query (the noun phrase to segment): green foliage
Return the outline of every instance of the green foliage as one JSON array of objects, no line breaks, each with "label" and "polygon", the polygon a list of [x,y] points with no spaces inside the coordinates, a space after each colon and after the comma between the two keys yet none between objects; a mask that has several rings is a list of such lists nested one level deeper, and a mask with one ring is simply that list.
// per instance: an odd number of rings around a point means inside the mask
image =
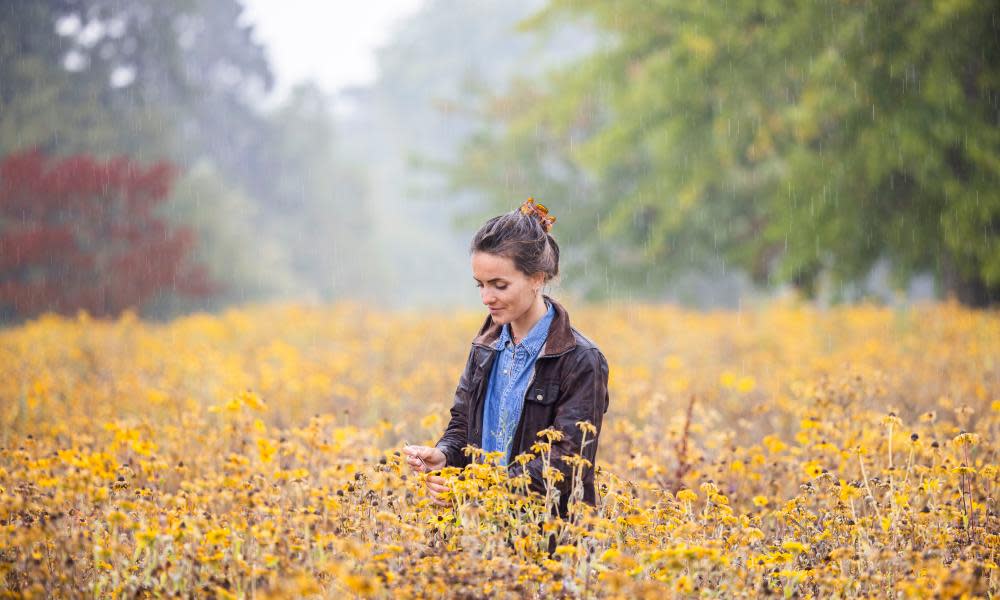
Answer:
[{"label": "green foliage", "polygon": [[510,193],[503,174],[513,171],[554,205],[572,207],[560,233],[569,233],[596,278],[608,277],[656,293],[673,274],[720,260],[747,270],[758,283],[792,282],[813,292],[819,275],[828,275],[835,284],[860,281],[879,258],[888,258],[898,282],[927,269],[968,303],[1000,299],[1000,192],[1000,35],[1000,5],[988,2],[815,1],[771,2],[740,0],[725,2],[555,0],[526,25],[551,26],[570,16],[597,27],[605,36],[598,52],[541,82],[527,82],[487,105],[486,116],[503,124],[473,137],[453,176],[458,185],[482,189],[499,205]]},{"label": "green foliage", "polygon": [[[372,86],[354,92],[357,110],[340,132],[352,141],[351,151],[363,160],[371,183],[369,200],[373,210],[377,249],[385,268],[387,285],[383,287],[380,300],[400,306],[447,304],[478,302],[470,281],[468,247],[473,232],[489,215],[471,194],[450,189],[445,166],[459,157],[463,140],[479,126],[475,106],[484,92],[502,90],[514,73],[542,73],[542,67],[578,54],[587,37],[556,35],[542,43],[516,31],[516,23],[543,7],[545,0],[428,0],[416,14],[401,23],[391,39],[378,52],[378,78]],[[531,194],[505,194],[503,210],[511,210]]]},{"label": "green foliage", "polygon": [[139,114],[128,114],[129,129],[120,128],[122,115],[117,119],[106,102],[109,85],[105,72],[98,75],[91,69],[71,71],[64,67],[65,58],[72,49],[71,39],[56,34],[56,23],[65,12],[55,3],[30,2],[16,4],[0,12],[0,156],[32,148],[39,148],[47,152],[64,154],[87,153],[99,156],[108,156],[126,150],[125,137],[143,138],[148,151],[147,155],[163,159],[162,139],[154,130],[152,119]]},{"label": "green foliage", "polygon": [[335,131],[330,99],[313,85],[301,85],[293,89],[288,99],[269,116],[271,132],[268,172],[270,180],[262,190],[271,204],[266,221],[256,221],[263,227],[267,227],[290,258],[290,268],[301,284],[300,292],[328,300],[348,296],[365,296],[374,286],[366,279],[378,279],[381,268],[370,242],[373,227],[366,183],[361,170],[344,156],[344,148]]},{"label": "green foliage", "polygon": [[55,0],[48,2],[8,2],[0,12],[0,157],[22,148],[38,147],[52,155],[83,153],[100,157],[123,155],[146,160],[165,158],[187,170],[165,211],[177,225],[188,225],[200,234],[196,256],[224,286],[211,298],[187,298],[164,293],[154,311],[161,317],[192,309],[218,308],[229,303],[291,295],[324,299],[358,292],[374,263],[370,249],[360,242],[369,234],[366,189],[357,170],[338,153],[329,99],[313,89],[301,88],[272,112],[261,111],[258,103],[272,83],[264,48],[251,37],[251,28],[243,22],[241,0],[161,2],[157,0]]},{"label": "green foliage", "polygon": [[141,159],[169,159],[190,165],[208,154],[227,167],[231,156],[244,158],[257,120],[250,110],[251,95],[265,91],[270,84],[270,72],[262,47],[251,39],[249,28],[239,22],[242,7],[238,0],[166,2],[140,0],[124,3],[113,0],[54,0],[47,2],[12,3],[0,12],[0,145],[0,155],[37,146],[50,153],[126,154]]},{"label": "green foliage", "polygon": [[188,227],[195,233],[198,243],[193,254],[198,263],[204,265],[211,281],[217,284],[219,291],[208,298],[192,299],[173,294],[164,294],[151,312],[159,317],[199,310],[212,310],[257,299],[289,295],[299,285],[292,276],[287,249],[272,239],[260,236],[253,223],[260,210],[250,199],[227,183],[210,163],[203,162],[190,169],[176,183],[168,202],[161,211],[171,222]]}]

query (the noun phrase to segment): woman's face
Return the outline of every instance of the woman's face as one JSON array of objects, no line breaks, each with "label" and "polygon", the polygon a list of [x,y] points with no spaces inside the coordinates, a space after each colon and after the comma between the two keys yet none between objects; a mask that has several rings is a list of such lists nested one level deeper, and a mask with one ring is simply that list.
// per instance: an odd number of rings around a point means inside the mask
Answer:
[{"label": "woman's face", "polygon": [[536,289],[540,289],[544,279],[544,273],[537,273],[529,277],[517,269],[512,259],[485,252],[474,252],[471,257],[472,271],[484,305],[488,307],[494,322],[501,324],[508,323],[516,320],[531,308],[537,297]]}]

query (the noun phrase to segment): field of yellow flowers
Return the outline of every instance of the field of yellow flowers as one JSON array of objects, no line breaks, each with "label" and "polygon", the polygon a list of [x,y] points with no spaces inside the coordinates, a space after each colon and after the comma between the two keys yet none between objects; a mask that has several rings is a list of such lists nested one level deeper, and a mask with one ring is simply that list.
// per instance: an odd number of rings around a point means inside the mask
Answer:
[{"label": "field of yellow flowers", "polygon": [[982,597],[999,594],[1000,314],[944,304],[897,308],[862,306],[825,309],[786,300],[740,311],[707,313],[636,304],[569,308],[575,325],[600,345],[610,362],[611,404],[599,442],[597,508],[575,504],[567,520],[554,519],[539,498],[484,458],[461,472],[445,469],[452,483],[451,507],[431,505],[419,475],[408,473],[398,451],[403,442],[433,444],[443,430],[460,370],[483,314],[379,312],[354,303],[319,307],[271,305],[147,324],[130,314],[111,322],[49,316],[0,332],[0,597],[499,597],[928,597]]}]

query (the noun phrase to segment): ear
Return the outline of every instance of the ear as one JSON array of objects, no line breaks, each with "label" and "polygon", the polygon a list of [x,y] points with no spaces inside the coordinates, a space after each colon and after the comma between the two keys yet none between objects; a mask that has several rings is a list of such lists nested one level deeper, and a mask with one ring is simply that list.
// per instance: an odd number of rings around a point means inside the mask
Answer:
[{"label": "ear", "polygon": [[532,287],[540,290],[543,286],[545,282],[545,276],[544,272],[538,272],[533,274],[530,278],[531,279]]}]

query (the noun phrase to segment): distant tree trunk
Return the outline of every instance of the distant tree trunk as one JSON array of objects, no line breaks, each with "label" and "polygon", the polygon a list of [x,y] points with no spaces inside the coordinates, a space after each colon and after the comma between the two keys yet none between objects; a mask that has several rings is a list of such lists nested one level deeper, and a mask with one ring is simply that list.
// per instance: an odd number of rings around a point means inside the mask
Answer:
[{"label": "distant tree trunk", "polygon": [[797,272],[790,278],[790,282],[795,289],[806,298],[811,300],[815,300],[819,291],[818,280],[821,270],[820,268],[810,266],[802,269]]},{"label": "distant tree trunk", "polygon": [[971,276],[962,274],[955,264],[954,258],[946,252],[941,262],[941,281],[946,293],[953,296],[964,305],[976,308],[985,308],[1000,303],[1000,288],[987,285],[978,274]]}]

